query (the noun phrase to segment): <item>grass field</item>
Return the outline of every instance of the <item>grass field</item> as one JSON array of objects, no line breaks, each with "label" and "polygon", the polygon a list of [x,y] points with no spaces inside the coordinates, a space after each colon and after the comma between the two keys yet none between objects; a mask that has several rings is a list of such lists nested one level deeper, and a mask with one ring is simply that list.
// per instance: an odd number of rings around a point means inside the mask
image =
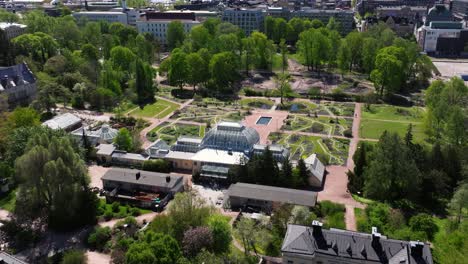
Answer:
[{"label": "grass field", "polygon": [[393,120],[396,121],[408,121],[421,122],[424,114],[423,108],[417,107],[399,107],[387,105],[373,105],[370,107],[370,111],[364,107],[362,109],[362,118],[365,119]]},{"label": "grass field", "polygon": [[362,110],[362,117],[360,127],[360,138],[379,139],[383,132],[385,131],[398,133],[400,136],[404,136],[408,128],[409,124],[413,124],[413,133],[415,141],[422,141],[425,137],[423,123],[424,113],[424,109],[419,107],[401,107],[386,105],[371,105],[370,110],[365,107]]},{"label": "grass field", "polygon": [[0,199],[0,208],[11,212],[14,211],[15,207],[16,199],[16,190],[12,190],[5,196],[1,198]]},{"label": "grass field", "polygon": [[[409,126],[410,122],[391,122],[374,120],[362,119],[361,122],[359,134],[361,138],[379,139],[383,132],[385,131],[398,133],[400,136],[404,136]],[[422,123],[412,123],[413,127],[413,135],[415,140],[418,141],[422,140],[425,137],[423,125]]]},{"label": "grass field", "polygon": [[143,109],[139,108],[130,112],[130,114],[135,116],[142,117],[147,117],[162,118],[168,115],[178,109],[179,105],[165,100],[159,99],[154,103],[149,105],[146,105]]}]

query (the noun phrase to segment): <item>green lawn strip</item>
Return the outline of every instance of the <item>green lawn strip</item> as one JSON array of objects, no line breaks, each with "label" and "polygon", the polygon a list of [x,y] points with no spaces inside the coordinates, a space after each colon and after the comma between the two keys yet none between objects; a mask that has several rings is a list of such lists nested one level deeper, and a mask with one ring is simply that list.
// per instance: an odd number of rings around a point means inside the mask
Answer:
[{"label": "green lawn strip", "polygon": [[345,210],[346,210],[344,205],[336,203],[329,201],[323,201],[318,204],[319,211],[318,212],[321,216],[324,223],[325,228],[333,228],[344,229],[346,228],[345,221]]},{"label": "green lawn strip", "polygon": [[129,114],[134,115],[141,117],[150,117],[161,118],[166,116],[177,109],[178,109],[179,105],[166,100],[158,99],[155,103],[148,105],[147,105],[142,109],[138,108],[138,109],[133,111]]},{"label": "green lawn strip", "polygon": [[[404,136],[407,131],[408,127],[410,123],[405,123],[380,121],[376,120],[362,119],[360,125],[359,134],[360,138],[379,139],[383,132],[385,131],[398,133],[400,136]],[[422,123],[413,123],[413,135],[415,140],[420,142],[424,140],[425,136],[423,125]]]},{"label": "green lawn strip", "polygon": [[11,190],[8,194],[0,199],[0,208],[6,210],[10,212],[13,212],[15,208],[16,200],[16,190]]},{"label": "green lawn strip", "polygon": [[367,229],[367,217],[365,213],[364,209],[358,208],[354,208],[355,218],[356,219],[357,231],[364,232],[368,232],[370,231],[365,229]]},{"label": "green lawn strip", "polygon": [[424,111],[421,107],[401,107],[386,105],[372,105],[369,112],[365,106],[361,110],[363,119],[379,119],[386,120],[405,121],[422,122]]},{"label": "green lawn strip", "polygon": [[353,199],[361,203],[366,204],[370,204],[374,202],[373,200],[362,197],[355,194],[352,194]]},{"label": "green lawn strip", "polygon": [[118,105],[112,109],[112,113],[116,114],[121,113],[127,113],[136,108],[138,106],[130,102],[124,101],[120,103]]}]

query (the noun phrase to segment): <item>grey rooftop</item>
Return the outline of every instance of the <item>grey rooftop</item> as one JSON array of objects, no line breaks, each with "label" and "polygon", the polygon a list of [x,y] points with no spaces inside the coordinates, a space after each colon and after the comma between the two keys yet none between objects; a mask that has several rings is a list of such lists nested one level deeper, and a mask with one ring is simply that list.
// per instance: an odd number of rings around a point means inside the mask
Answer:
[{"label": "grey rooftop", "polygon": [[[101,181],[112,181],[124,183],[128,183],[144,185],[170,188],[174,188],[179,182],[183,180],[183,176],[176,175],[163,173],[159,173],[139,170],[132,169],[116,168],[112,168],[102,176]],[[136,177],[137,173],[140,173],[140,177],[137,181]],[[167,177],[171,180],[167,183]]]},{"label": "grey rooftop", "polygon": [[230,196],[239,197],[258,200],[278,202],[312,207],[316,205],[317,194],[316,192],[301,190],[277,187],[244,183],[237,183],[231,185],[228,190],[228,195]]}]

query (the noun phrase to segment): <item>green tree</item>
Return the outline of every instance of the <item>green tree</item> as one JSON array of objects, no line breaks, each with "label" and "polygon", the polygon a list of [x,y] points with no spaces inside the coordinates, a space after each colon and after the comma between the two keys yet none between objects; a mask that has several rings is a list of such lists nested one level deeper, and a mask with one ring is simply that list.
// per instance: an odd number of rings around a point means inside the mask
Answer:
[{"label": "green tree", "polygon": [[39,114],[34,110],[35,109],[23,107],[19,107],[14,110],[8,117],[7,123],[10,129],[14,129],[22,127],[37,126],[40,124],[40,118]]},{"label": "green tree", "polygon": [[349,71],[351,68],[351,50],[350,50],[348,45],[346,39],[342,39],[338,50],[337,59],[337,64],[342,76],[343,76],[345,72]]},{"label": "green tree", "polygon": [[238,79],[238,75],[237,71],[238,69],[237,60],[235,57],[235,55],[230,52],[223,52],[214,55],[211,59],[209,66],[211,77],[215,86],[219,90],[229,90],[234,82]]},{"label": "green tree", "polygon": [[155,86],[153,81],[155,74],[153,68],[148,64],[137,58],[136,63],[136,76],[135,83],[138,102],[141,105],[148,102],[153,102],[154,100]]},{"label": "green tree", "polygon": [[398,48],[392,47],[388,47],[380,50],[377,55],[375,62],[375,69],[371,73],[371,79],[373,82],[376,89],[381,97],[384,93],[390,94],[399,90],[401,86],[403,78],[402,74],[404,70],[404,66],[402,62],[397,58],[399,58],[395,53],[401,53],[401,50],[394,50]]},{"label": "green tree", "polygon": [[173,49],[181,46],[183,43],[185,39],[185,35],[183,26],[181,22],[179,21],[173,21],[169,23],[167,31],[167,44],[170,49]]},{"label": "green tree", "polygon": [[201,83],[205,83],[209,78],[209,72],[208,65],[205,60],[201,57],[199,53],[191,53],[186,57],[188,72],[188,83],[192,85],[193,85],[194,88]]},{"label": "green tree", "polygon": [[286,96],[290,95],[292,92],[292,90],[289,82],[290,80],[290,76],[287,74],[280,74],[276,79],[277,89],[280,95],[280,102],[282,106],[283,104],[283,98]]},{"label": "green tree", "polygon": [[287,46],[285,40],[286,39],[281,39],[279,46],[279,50],[281,55],[281,61],[282,71],[283,75],[288,66],[288,58],[287,54],[288,54],[287,50]]},{"label": "green tree", "polygon": [[192,43],[192,47],[194,51],[198,51],[199,49],[208,47],[208,46],[211,41],[212,36],[209,31],[206,27],[199,25],[201,26],[196,26],[191,29],[190,35],[190,39]]},{"label": "green tree", "polygon": [[455,216],[456,218],[457,223],[460,224],[462,220],[468,216],[468,183],[462,183],[456,190],[449,204],[448,203],[448,208],[451,214]]},{"label": "green tree", "polygon": [[10,12],[7,11],[2,9],[1,11],[0,9],[0,22],[15,23],[19,21],[19,18],[17,14]]},{"label": "green tree", "polygon": [[131,64],[135,61],[136,57],[136,56],[129,48],[121,46],[117,46],[113,48],[112,48],[110,52],[111,60],[113,62],[113,66],[117,69],[125,71],[131,69]]},{"label": "green tree", "polygon": [[372,158],[369,162],[367,167],[364,172],[365,183],[364,184],[364,196],[381,201],[395,202],[401,199],[407,199],[413,202],[419,193],[418,189],[420,188],[421,176],[420,172],[411,156],[411,152],[402,141],[398,134],[389,133],[385,131],[379,140],[372,153]]},{"label": "green tree", "polygon": [[128,129],[126,128],[121,128],[118,133],[114,140],[114,142],[119,150],[130,151],[133,149],[133,141],[130,133]]},{"label": "green tree", "polygon": [[187,83],[189,76],[189,72],[187,66],[187,55],[183,51],[177,50],[178,51],[173,51],[173,52],[170,58],[170,62],[168,72],[168,79],[170,84],[176,86],[178,86],[182,91],[184,83]]},{"label": "green tree", "polygon": [[231,230],[231,226],[225,218],[220,215],[214,215],[209,218],[208,222],[208,226],[212,232],[213,238],[213,251],[217,253],[225,253],[229,251],[230,246],[232,239]]},{"label": "green tree", "polygon": [[171,236],[164,234],[147,231],[142,239],[131,244],[126,254],[126,264],[170,264],[177,263],[177,261],[181,256],[181,252],[179,246],[175,240]]},{"label": "green tree", "polygon": [[97,198],[88,188],[89,180],[86,166],[78,153],[73,149],[71,141],[65,137],[49,137],[43,133],[36,135],[29,140],[26,149],[25,154],[16,160],[15,171],[19,186],[15,212],[16,217],[23,221],[39,219],[45,219],[51,228],[69,230],[87,224],[95,223]]}]

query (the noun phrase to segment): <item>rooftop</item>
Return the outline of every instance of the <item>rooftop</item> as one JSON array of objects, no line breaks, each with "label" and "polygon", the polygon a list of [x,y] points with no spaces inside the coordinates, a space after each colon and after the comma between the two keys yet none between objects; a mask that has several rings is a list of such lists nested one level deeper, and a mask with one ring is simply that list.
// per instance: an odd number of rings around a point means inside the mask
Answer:
[{"label": "rooftop", "polygon": [[125,15],[125,13],[124,12],[108,11],[81,11],[79,12],[75,12],[72,14],[88,14],[93,15],[91,14],[98,15]]},{"label": "rooftop", "polygon": [[0,252],[0,263],[11,264],[27,264],[27,263],[5,252]]},{"label": "rooftop", "polygon": [[15,27],[26,28],[27,26],[23,24],[14,23],[0,22],[0,29],[4,30],[5,29],[11,27]]},{"label": "rooftop", "polygon": [[8,67],[0,67],[0,80],[1,78],[0,87],[0,91],[7,89],[10,87],[14,87],[22,84],[23,83],[35,83],[36,79],[31,71],[28,67],[26,63],[22,63]]},{"label": "rooftop", "polygon": [[325,230],[314,221],[313,227],[289,224],[282,246],[282,252],[309,256],[313,257],[322,255],[328,258],[333,257],[339,258],[343,261],[350,259],[361,261],[380,263],[431,264],[433,263],[429,245],[419,242],[413,242],[390,239],[380,235],[376,230],[371,234],[335,229]]},{"label": "rooftop", "polygon": [[179,13],[171,12],[172,13],[166,12],[147,12],[141,16],[141,20],[146,21],[169,21],[176,20],[191,21],[195,21],[195,13],[191,12],[177,12]]},{"label": "rooftop", "polygon": [[238,122],[230,122],[224,121],[219,123],[213,128],[206,133],[203,139],[201,145],[201,149],[206,148],[237,151],[239,152],[250,151],[253,147],[253,145],[259,142],[260,138],[259,134],[255,129],[250,127],[246,127]]},{"label": "rooftop", "polygon": [[317,193],[316,192],[301,190],[276,187],[244,183],[237,183],[231,185],[228,190],[228,195],[231,196],[240,197],[259,200],[269,201],[292,204],[297,205],[309,206],[310,207],[315,206],[317,197]]},{"label": "rooftop", "polygon": [[169,153],[164,157],[167,159],[176,159],[187,160],[191,160],[195,153],[190,152],[176,151],[169,151]]},{"label": "rooftop", "polygon": [[[102,176],[101,180],[105,181],[106,180],[127,183],[139,184],[143,185],[163,187],[169,188],[173,188],[179,184],[183,180],[183,176],[171,174],[160,173],[130,169],[118,168],[113,168],[108,171]],[[139,179],[136,178],[137,173],[141,173]]]},{"label": "rooftop", "polygon": [[112,158],[117,158],[129,160],[133,160],[144,161],[150,159],[148,158],[150,157],[135,153],[128,153],[124,151],[114,151],[112,154]]},{"label": "rooftop", "polygon": [[116,147],[112,144],[100,144],[97,148],[98,151],[96,153],[97,155],[101,155],[110,156],[115,151]]},{"label": "rooftop", "polygon": [[192,157],[192,160],[200,162],[233,165],[241,164],[243,158],[246,162],[248,160],[247,156],[241,152],[228,152],[230,151],[211,149],[207,148],[199,151]]},{"label": "rooftop", "polygon": [[325,172],[325,167],[322,162],[318,159],[317,155],[314,153],[305,159],[304,161],[309,171],[321,182],[323,181],[323,179]]},{"label": "rooftop", "polygon": [[51,119],[44,122],[42,125],[50,128],[55,130],[60,129],[66,129],[81,122],[80,118],[70,113],[63,113],[65,114],[58,115]]}]

